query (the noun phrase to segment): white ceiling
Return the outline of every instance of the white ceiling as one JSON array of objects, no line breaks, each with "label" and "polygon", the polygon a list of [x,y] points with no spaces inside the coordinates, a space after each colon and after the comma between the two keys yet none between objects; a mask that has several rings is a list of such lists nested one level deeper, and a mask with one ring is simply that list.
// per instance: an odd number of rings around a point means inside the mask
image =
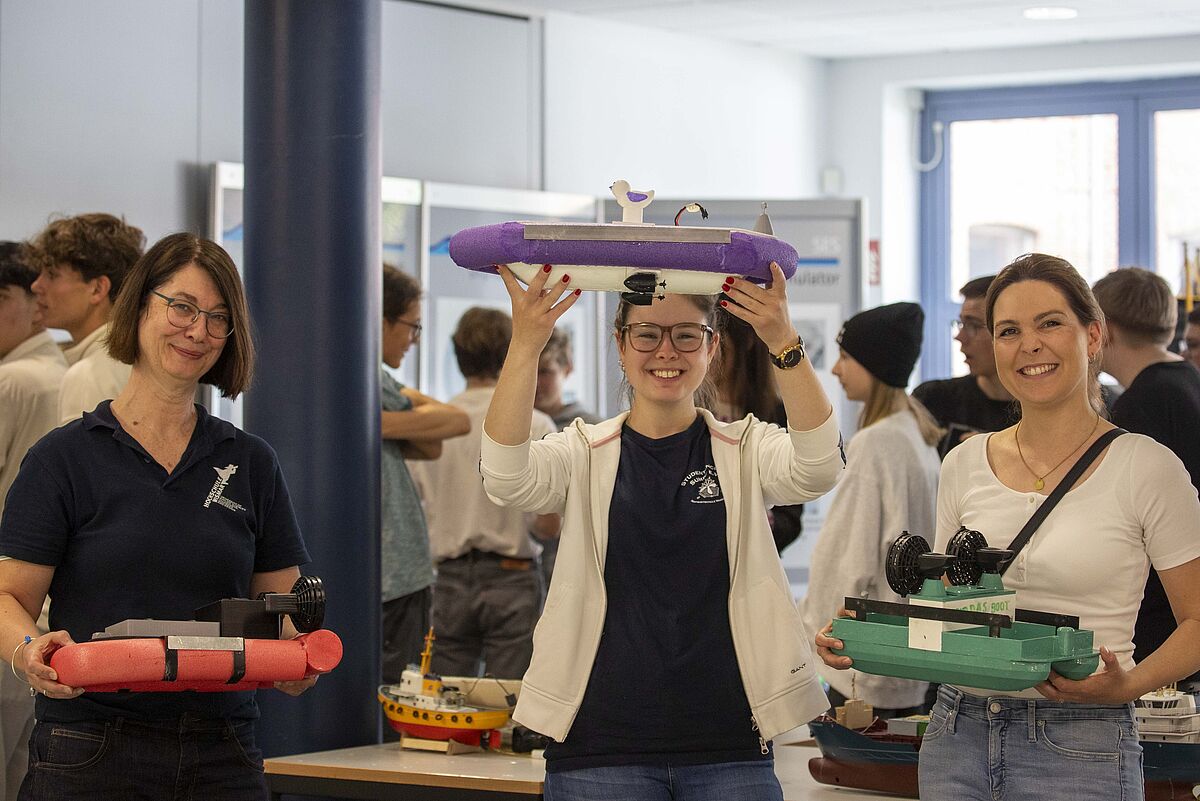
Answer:
[{"label": "white ceiling", "polygon": [[[512,0],[485,0],[463,4],[531,14],[560,11],[596,18],[786,49],[816,57],[843,58],[1170,36],[1200,33],[1200,0],[1031,0],[1022,3],[1009,0]],[[1037,22],[1024,19],[1021,11],[1033,5],[1062,5],[1077,9],[1079,15],[1073,20]]]}]

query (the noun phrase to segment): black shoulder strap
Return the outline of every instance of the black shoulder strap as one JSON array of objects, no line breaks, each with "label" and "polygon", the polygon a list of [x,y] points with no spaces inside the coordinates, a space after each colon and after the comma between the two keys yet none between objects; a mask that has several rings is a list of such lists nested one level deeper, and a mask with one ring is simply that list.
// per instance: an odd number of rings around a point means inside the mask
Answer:
[{"label": "black shoulder strap", "polygon": [[1097,439],[1092,445],[1078,460],[1064,478],[1029,520],[1007,548],[1013,552],[1013,557],[999,570],[1002,575],[1016,560],[1016,555],[1025,547],[1041,524],[1062,498],[1076,483],[1080,477],[1090,466],[1104,449],[1119,436],[1128,432],[1120,428],[1114,428]]}]

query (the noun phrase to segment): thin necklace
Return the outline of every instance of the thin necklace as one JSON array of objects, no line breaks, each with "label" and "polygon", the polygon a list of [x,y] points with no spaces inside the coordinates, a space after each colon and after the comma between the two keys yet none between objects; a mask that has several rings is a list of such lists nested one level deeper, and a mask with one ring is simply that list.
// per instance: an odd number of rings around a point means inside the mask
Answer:
[{"label": "thin necklace", "polygon": [[1018,454],[1023,464],[1030,474],[1034,476],[1035,480],[1034,486],[1036,490],[1041,490],[1045,487],[1044,478],[1054,472],[1082,447],[1092,436],[1099,424],[1100,417],[1097,413],[1093,427],[1083,441],[1073,450],[1052,468],[1044,473],[1042,476],[1038,476],[1025,459],[1022,452],[1019,439],[1019,430],[1021,422],[1018,422],[1014,436],[1018,450]]}]

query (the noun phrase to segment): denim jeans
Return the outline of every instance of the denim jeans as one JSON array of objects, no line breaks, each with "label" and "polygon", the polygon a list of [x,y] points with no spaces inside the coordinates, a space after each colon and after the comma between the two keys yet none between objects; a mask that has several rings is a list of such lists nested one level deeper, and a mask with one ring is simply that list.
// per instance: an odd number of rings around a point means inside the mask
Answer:
[{"label": "denim jeans", "polygon": [[782,791],[774,772],[774,763],[772,759],[754,761],[680,766],[641,765],[589,768],[547,774],[544,787],[544,801],[783,801]]},{"label": "denim jeans", "polygon": [[1000,697],[984,698],[965,694],[950,685],[942,685],[922,742],[919,760],[919,781],[921,801],[961,800],[995,801],[1037,799],[1111,799],[1115,801],[1142,801],[1144,795],[1141,748],[1131,705],[1090,705]]},{"label": "denim jeans", "polygon": [[141,721],[128,718],[65,724],[49,722],[36,722],[30,742],[29,770],[18,801],[64,801],[77,798],[92,801],[200,801],[205,798],[226,801],[263,801],[268,798],[261,753],[255,744],[254,720],[215,720],[186,715],[178,719],[165,721]]}]

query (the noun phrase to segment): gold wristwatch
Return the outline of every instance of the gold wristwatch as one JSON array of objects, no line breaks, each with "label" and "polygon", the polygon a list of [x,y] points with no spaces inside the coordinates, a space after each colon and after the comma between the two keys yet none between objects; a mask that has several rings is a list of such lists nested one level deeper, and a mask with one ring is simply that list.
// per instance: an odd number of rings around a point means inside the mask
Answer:
[{"label": "gold wristwatch", "polygon": [[771,355],[771,360],[777,368],[785,370],[793,368],[797,366],[805,359],[806,355],[805,346],[802,337],[797,336],[797,342],[783,349],[780,353]]}]

